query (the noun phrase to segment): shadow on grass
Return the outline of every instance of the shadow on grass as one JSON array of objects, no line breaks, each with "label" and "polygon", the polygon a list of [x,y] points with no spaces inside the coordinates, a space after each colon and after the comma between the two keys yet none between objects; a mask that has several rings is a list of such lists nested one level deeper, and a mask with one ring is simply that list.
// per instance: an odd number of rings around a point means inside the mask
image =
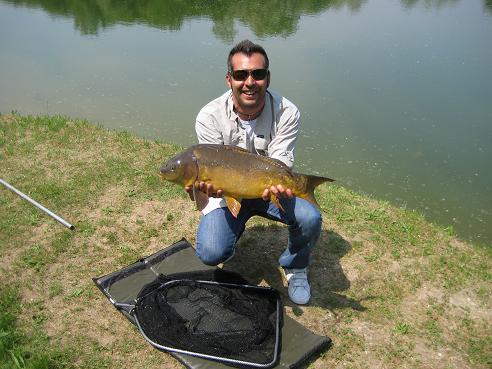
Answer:
[{"label": "shadow on grass", "polygon": [[[265,225],[255,225],[246,229],[237,244],[235,257],[224,266],[225,270],[238,272],[251,283],[256,284],[263,282],[280,291],[283,296],[284,303],[289,306],[293,306],[288,297],[278,265],[278,259],[287,244],[288,232],[286,226],[279,224]],[[326,309],[347,308],[360,311],[365,310],[360,301],[355,300],[342,293],[350,288],[350,283],[343,270],[340,262],[341,258],[351,250],[351,244],[338,234],[332,231],[322,230],[319,240],[312,253],[312,261],[309,271],[309,277],[312,293],[312,298],[309,306],[318,306]]]}]

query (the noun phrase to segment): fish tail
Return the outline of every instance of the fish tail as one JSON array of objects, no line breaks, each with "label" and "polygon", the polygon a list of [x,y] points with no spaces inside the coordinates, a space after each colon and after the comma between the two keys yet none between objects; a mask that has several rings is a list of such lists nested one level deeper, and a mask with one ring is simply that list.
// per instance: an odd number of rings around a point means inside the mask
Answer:
[{"label": "fish tail", "polygon": [[316,187],[326,182],[333,182],[334,180],[330,178],[311,175],[306,175],[307,179],[306,192],[298,196],[314,205],[319,208],[321,208],[320,207],[317,201],[314,196],[314,191]]}]

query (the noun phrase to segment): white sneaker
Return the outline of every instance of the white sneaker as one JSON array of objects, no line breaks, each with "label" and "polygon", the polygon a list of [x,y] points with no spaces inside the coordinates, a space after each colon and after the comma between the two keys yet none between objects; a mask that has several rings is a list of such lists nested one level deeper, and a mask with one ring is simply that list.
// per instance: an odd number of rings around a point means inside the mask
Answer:
[{"label": "white sneaker", "polygon": [[286,279],[288,283],[288,294],[291,301],[297,304],[302,305],[307,304],[309,301],[311,296],[309,283],[307,277],[307,267],[302,269],[284,269]]}]

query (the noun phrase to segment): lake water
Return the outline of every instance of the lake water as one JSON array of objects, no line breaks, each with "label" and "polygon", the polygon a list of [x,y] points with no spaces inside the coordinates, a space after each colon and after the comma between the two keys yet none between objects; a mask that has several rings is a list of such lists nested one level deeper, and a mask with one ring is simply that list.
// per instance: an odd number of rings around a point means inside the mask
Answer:
[{"label": "lake water", "polygon": [[194,120],[199,108],[225,90],[226,54],[237,41],[248,38],[263,45],[269,53],[272,77],[271,89],[281,92],[301,109],[303,130],[297,145],[297,171],[323,174],[336,179],[342,185],[422,212],[432,221],[451,227],[463,238],[490,245],[492,240],[492,33],[492,0],[423,0],[247,1],[152,1],[0,0],[0,112],[18,111],[23,114],[62,114],[98,122],[109,128],[126,130],[142,136],[187,145],[195,143]]}]

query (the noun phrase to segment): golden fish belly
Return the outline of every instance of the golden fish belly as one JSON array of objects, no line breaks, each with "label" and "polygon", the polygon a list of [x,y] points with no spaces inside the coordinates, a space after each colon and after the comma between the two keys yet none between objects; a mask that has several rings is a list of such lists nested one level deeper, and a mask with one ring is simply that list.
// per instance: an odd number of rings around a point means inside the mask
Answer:
[{"label": "golden fish belly", "polygon": [[225,165],[221,166],[215,166],[199,165],[199,180],[213,184],[214,188],[223,190],[224,195],[242,199],[253,198],[259,198],[265,189],[273,185],[281,184],[285,188],[290,188],[296,194],[304,192],[302,186],[299,186],[299,179],[297,175],[277,169],[268,171],[257,168],[253,165],[235,165],[234,167]]}]

